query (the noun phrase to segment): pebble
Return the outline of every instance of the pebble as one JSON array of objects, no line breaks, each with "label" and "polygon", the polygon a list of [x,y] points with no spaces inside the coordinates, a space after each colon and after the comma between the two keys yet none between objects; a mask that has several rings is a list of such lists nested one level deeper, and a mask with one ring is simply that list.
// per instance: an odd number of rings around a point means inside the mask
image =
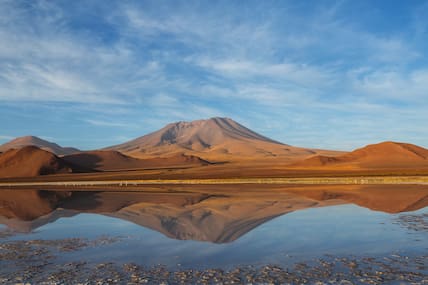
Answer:
[{"label": "pebble", "polygon": [[[407,284],[427,284],[428,277],[426,267],[426,262],[428,255],[411,256],[403,254],[392,253],[386,256],[367,256],[358,258],[354,256],[337,256],[329,255],[319,259],[296,263],[285,267],[280,264],[266,264],[262,266],[238,266],[227,270],[221,269],[187,269],[178,265],[174,271],[162,265],[157,265],[150,268],[131,263],[123,264],[112,262],[93,264],[84,261],[80,262],[62,263],[58,261],[58,257],[65,252],[77,251],[85,247],[115,242],[115,238],[103,238],[99,240],[72,239],[54,240],[13,241],[2,243],[0,249],[0,284],[73,284],[204,284],[325,284],[387,284],[397,281]],[[1,268],[8,268],[7,273]]]}]

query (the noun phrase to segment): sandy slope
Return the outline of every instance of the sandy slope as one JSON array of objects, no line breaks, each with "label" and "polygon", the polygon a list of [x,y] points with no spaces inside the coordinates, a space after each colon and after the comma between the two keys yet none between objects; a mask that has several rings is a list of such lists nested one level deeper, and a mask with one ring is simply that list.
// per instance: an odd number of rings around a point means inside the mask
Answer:
[{"label": "sandy slope", "polygon": [[411,144],[394,142],[383,142],[381,143],[369,145],[346,154],[334,157],[317,155],[295,164],[295,166],[302,168],[312,168],[316,167],[333,168],[340,168],[344,169],[351,168],[382,168],[386,169],[391,168],[413,168],[428,167],[428,150],[424,148]]},{"label": "sandy slope", "polygon": [[18,149],[12,149],[4,153],[0,154],[0,178],[12,178],[33,177],[50,174],[60,174],[76,172],[113,171],[157,168],[192,167],[209,165],[210,163],[195,156],[179,154],[174,156],[160,158],[144,159],[146,160],[132,158],[115,151],[103,151],[81,152],[76,154],[59,157],[47,151],[38,148],[34,146],[28,146]]},{"label": "sandy slope", "polygon": [[30,177],[58,173],[68,173],[72,172],[72,167],[60,158],[49,152],[38,148],[34,146],[27,146],[20,149],[13,149],[5,152],[0,155],[0,178],[15,177]]},{"label": "sandy slope", "polygon": [[64,156],[63,159],[68,162],[78,165],[87,169],[101,170],[105,171],[120,170],[128,170],[160,167],[189,166],[198,166],[211,164],[207,161],[203,160],[198,157],[190,155],[179,154],[167,157],[146,159],[139,159],[128,156],[116,151],[109,151],[90,151]]}]

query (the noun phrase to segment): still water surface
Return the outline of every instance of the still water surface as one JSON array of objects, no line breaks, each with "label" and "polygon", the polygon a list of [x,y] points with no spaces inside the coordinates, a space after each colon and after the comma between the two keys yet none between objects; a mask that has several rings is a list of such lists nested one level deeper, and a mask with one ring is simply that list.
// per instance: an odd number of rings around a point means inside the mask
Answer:
[{"label": "still water surface", "polygon": [[[277,191],[271,195],[242,194],[238,195],[211,195],[196,193],[150,193],[66,192],[27,190],[9,190],[21,191],[19,197],[2,191],[0,232],[9,232],[0,239],[1,243],[26,240],[57,240],[73,238],[95,240],[101,237],[114,238],[111,242],[99,243],[76,250],[64,251],[57,257],[57,262],[83,261],[94,264],[102,262],[134,263],[145,266],[164,265],[174,270],[178,268],[230,268],[236,266],[275,264],[283,266],[328,255],[337,256],[384,256],[395,254],[406,256],[426,254],[428,250],[428,234],[426,226],[428,208],[422,203],[428,194],[426,190],[405,194],[409,199],[408,204],[395,208],[397,203],[392,196],[380,203],[377,195],[371,197],[352,189],[344,195],[324,195],[322,199],[306,193],[281,191],[281,196]],[[411,209],[406,212],[399,209]]]}]

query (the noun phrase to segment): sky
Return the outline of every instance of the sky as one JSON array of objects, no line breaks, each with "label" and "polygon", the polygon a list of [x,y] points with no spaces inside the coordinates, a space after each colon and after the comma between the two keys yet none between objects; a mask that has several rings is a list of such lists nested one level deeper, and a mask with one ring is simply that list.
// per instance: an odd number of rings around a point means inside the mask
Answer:
[{"label": "sky", "polygon": [[156,130],[171,122],[223,117],[228,117],[263,135],[288,144],[306,147],[347,150],[387,140],[411,142],[428,148],[428,1],[361,0],[339,1],[172,1],[40,1],[0,0],[0,143],[25,135],[35,135],[65,146],[92,149],[118,144]]}]

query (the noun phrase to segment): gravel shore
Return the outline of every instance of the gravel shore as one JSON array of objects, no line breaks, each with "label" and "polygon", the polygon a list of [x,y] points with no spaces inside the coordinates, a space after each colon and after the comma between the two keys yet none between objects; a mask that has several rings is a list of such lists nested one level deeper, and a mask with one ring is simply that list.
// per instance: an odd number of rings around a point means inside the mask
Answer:
[{"label": "gravel shore", "polygon": [[65,252],[76,251],[89,246],[97,246],[114,242],[117,239],[104,237],[95,240],[77,239],[52,240],[12,241],[0,244],[0,284],[428,284],[428,268],[426,262],[428,255],[408,256],[396,253],[385,256],[374,257],[334,256],[327,255],[322,258],[296,263],[291,266],[285,267],[275,264],[268,264],[261,266],[238,266],[226,269],[214,268],[194,269],[186,268],[180,269],[178,264],[176,269],[171,269],[161,265],[147,267],[135,264],[111,262],[91,264],[84,261],[67,263],[58,262],[57,255]]}]

